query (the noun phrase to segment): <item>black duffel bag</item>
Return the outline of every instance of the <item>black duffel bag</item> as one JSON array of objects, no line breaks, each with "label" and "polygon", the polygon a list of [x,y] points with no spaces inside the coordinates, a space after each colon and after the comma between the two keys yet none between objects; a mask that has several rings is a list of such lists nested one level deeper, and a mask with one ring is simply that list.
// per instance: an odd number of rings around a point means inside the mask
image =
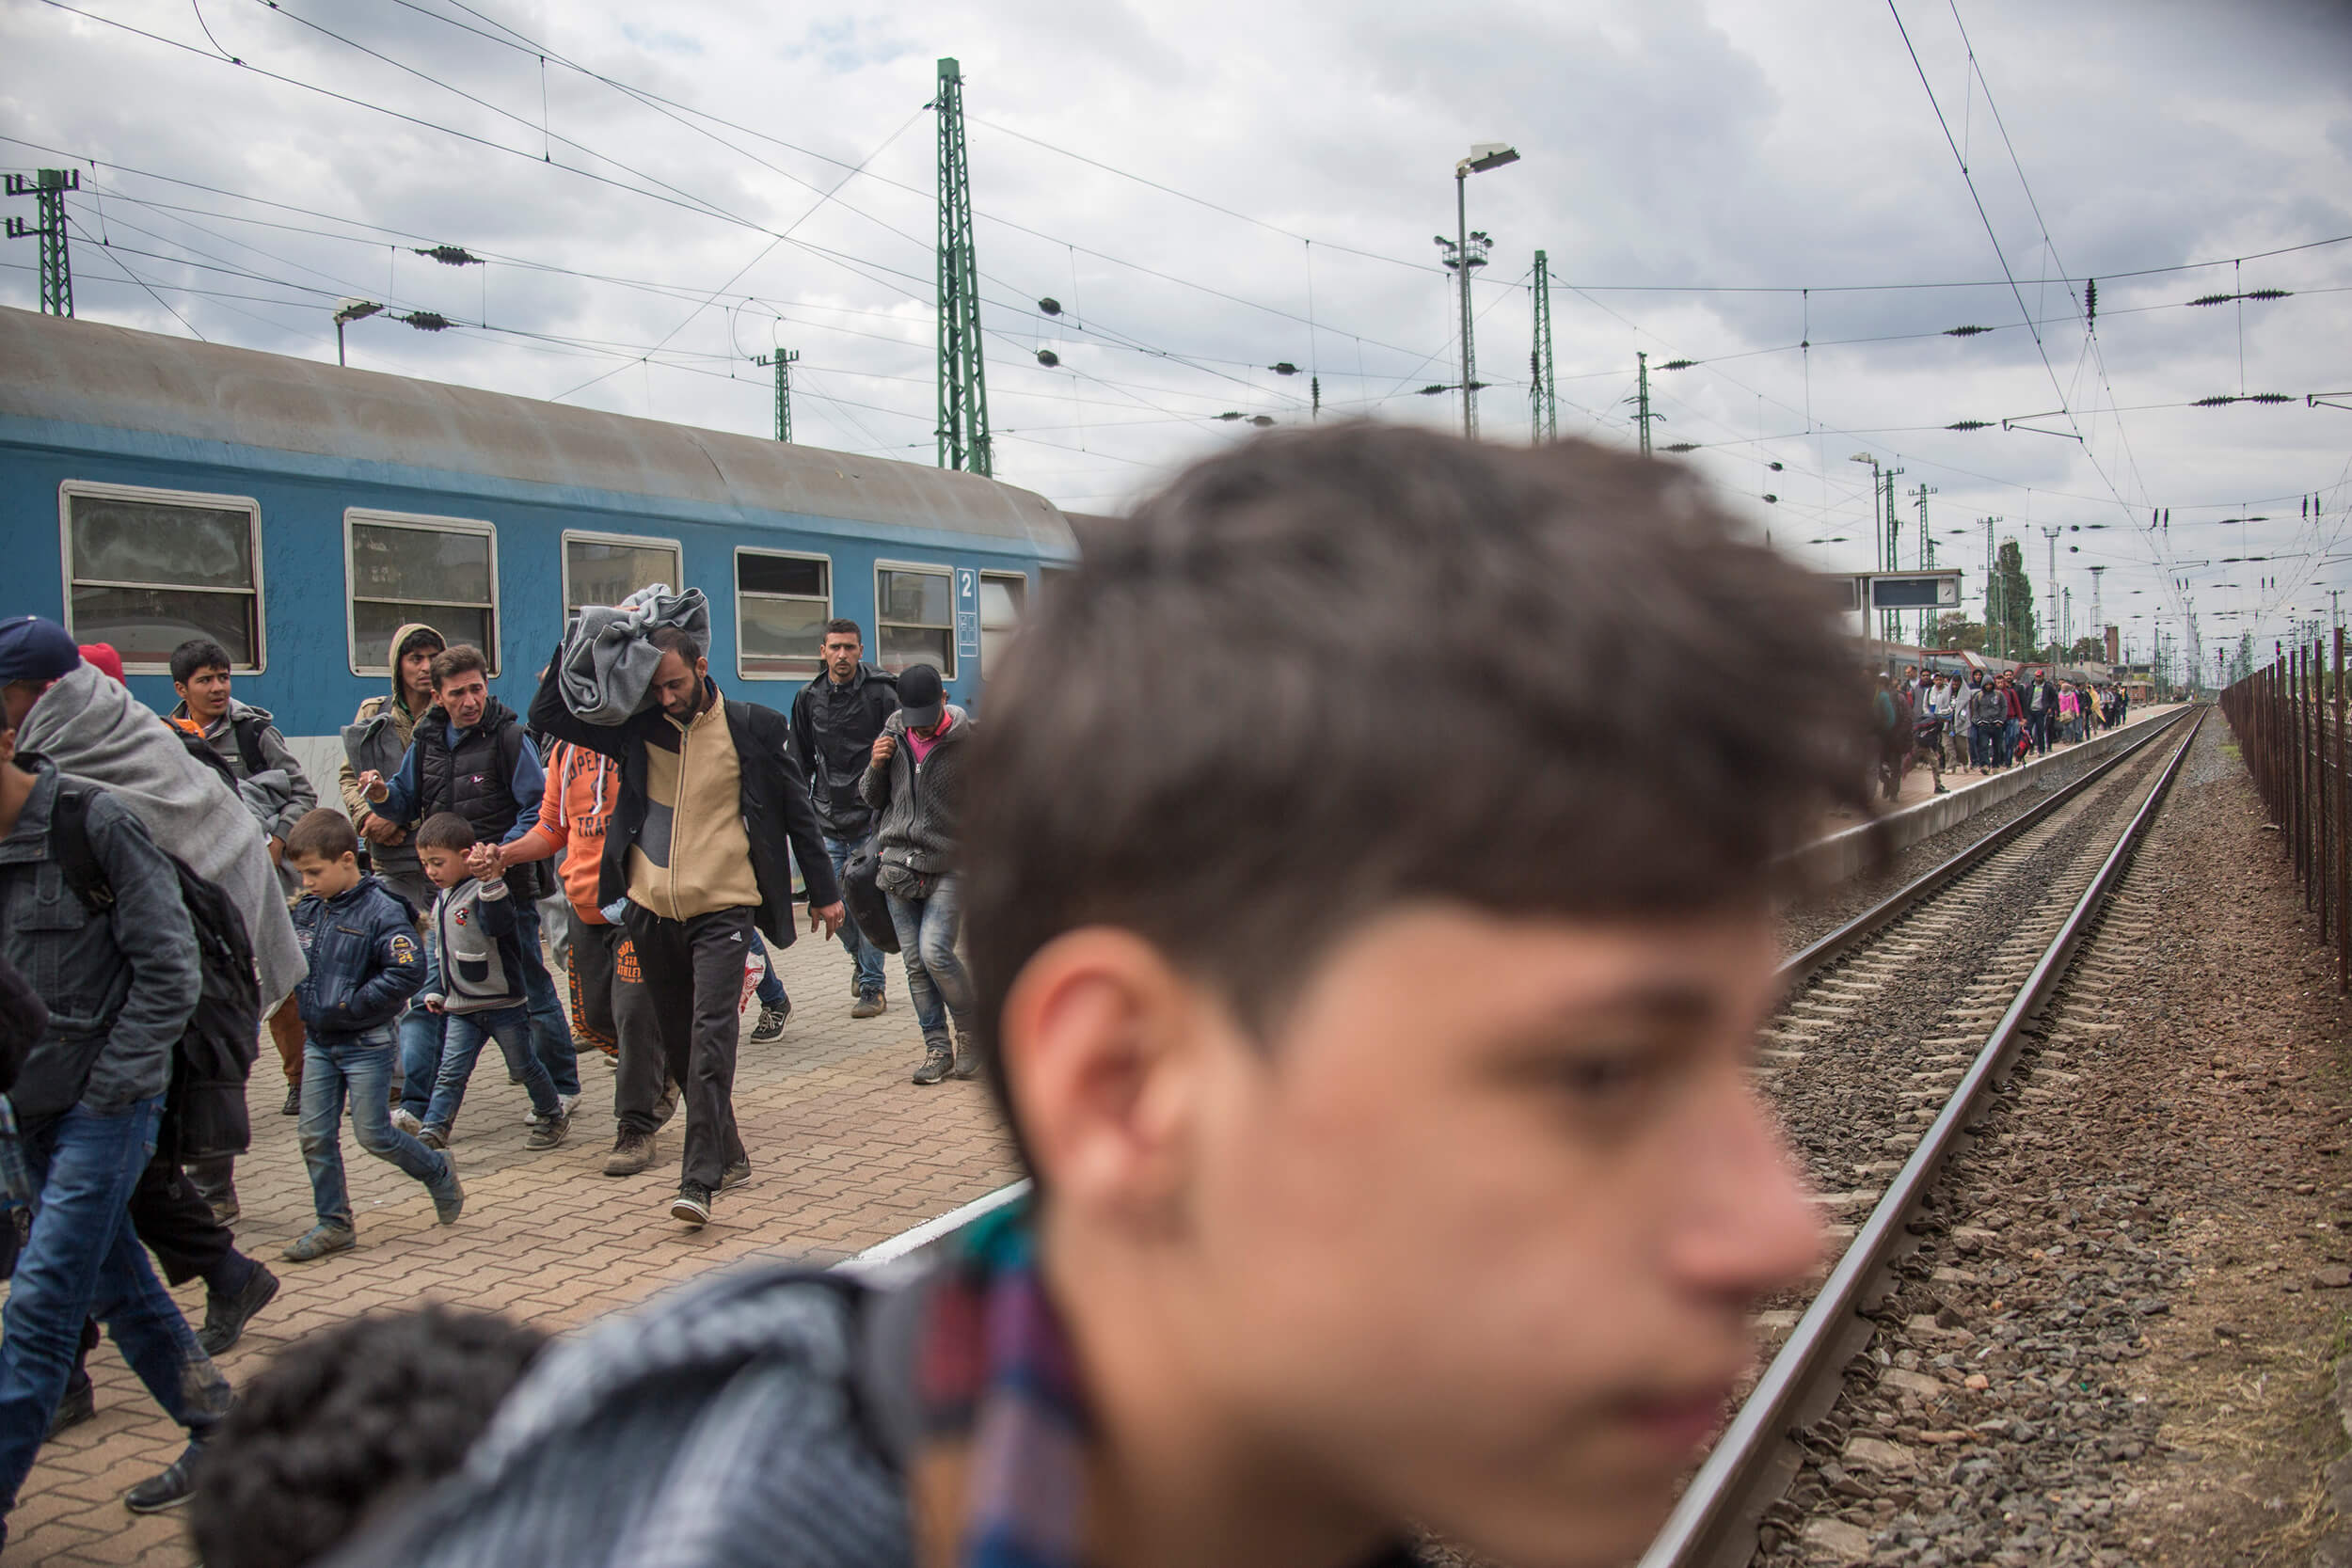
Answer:
[{"label": "black duffel bag", "polygon": [[885,896],[877,884],[881,863],[877,835],[870,835],[846,862],[841,880],[843,897],[850,917],[865,939],[880,951],[896,954],[901,950]]}]

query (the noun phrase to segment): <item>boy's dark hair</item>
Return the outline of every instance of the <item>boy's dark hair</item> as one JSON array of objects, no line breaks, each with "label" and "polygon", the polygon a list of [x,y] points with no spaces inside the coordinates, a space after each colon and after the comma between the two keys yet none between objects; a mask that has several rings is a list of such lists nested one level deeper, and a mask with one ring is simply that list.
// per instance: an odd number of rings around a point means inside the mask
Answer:
[{"label": "boy's dark hair", "polygon": [[308,813],[295,823],[286,837],[283,853],[290,859],[298,855],[310,855],[331,862],[347,854],[356,856],[358,846],[358,836],[351,821],[341,813],[327,808],[320,808]]},{"label": "boy's dark hair", "polygon": [[[1450,900],[1505,914],[1633,917],[1704,911],[1768,897],[1780,862],[1839,803],[1867,816],[1851,660],[1826,584],[1745,535],[1685,469],[1578,441],[1511,450],[1400,427],[1358,423],[1258,439],[1194,467],[1121,524],[1091,534],[1067,591],[1042,596],[991,687],[965,818],[966,919],[983,1055],[1011,1122],[994,1034],[1008,990],[1030,957],[1059,933],[1096,923],[1128,929],[1225,993],[1244,1021],[1263,1034],[1333,943],[1370,915],[1409,899]],[[1431,628],[1479,627],[1486,644],[1474,657],[1438,644]],[[1746,674],[1775,671],[1770,701]]]},{"label": "boy's dark hair", "polygon": [[666,652],[676,652],[690,668],[697,661],[707,657],[705,645],[691,633],[678,626],[665,626],[657,628],[647,635],[648,641],[654,646]]},{"label": "boy's dark hair", "polygon": [[820,636],[820,644],[834,635],[846,635],[854,637],[863,644],[862,626],[853,619],[834,618],[826,622]]},{"label": "boy's dark hair", "polygon": [[434,686],[437,689],[458,675],[472,672],[481,672],[487,680],[488,667],[485,656],[480,649],[470,644],[460,643],[448,646],[436,656],[430,668]]},{"label": "boy's dark hair", "polygon": [[325,1560],[376,1511],[455,1470],[499,1404],[548,1343],[541,1332],[495,1316],[433,1305],[418,1311],[359,1318],[298,1340],[240,1388],[237,1402],[203,1451],[190,1524],[207,1568],[290,1568]]},{"label": "boy's dark hair", "polygon": [[234,668],[231,657],[222,644],[211,639],[198,638],[184,641],[174,649],[169,659],[170,675],[175,685],[186,683],[197,673],[216,669],[227,671]]},{"label": "boy's dark hair", "polygon": [[419,848],[433,848],[463,852],[471,848],[478,840],[476,830],[464,816],[453,812],[440,812],[427,817],[417,831],[413,841]]}]

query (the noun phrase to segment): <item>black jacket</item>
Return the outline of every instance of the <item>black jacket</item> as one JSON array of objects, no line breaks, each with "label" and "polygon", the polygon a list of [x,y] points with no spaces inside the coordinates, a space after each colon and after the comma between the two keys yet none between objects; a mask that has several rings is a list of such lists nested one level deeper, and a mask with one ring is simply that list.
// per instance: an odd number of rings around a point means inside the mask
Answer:
[{"label": "black jacket", "polygon": [[[740,768],[742,813],[761,902],[755,924],[775,947],[788,946],[795,939],[790,876],[784,847],[788,840],[813,908],[835,904],[841,897],[803,775],[791,753],[786,717],[768,707],[725,699],[724,712]],[[620,791],[604,837],[598,895],[599,905],[609,905],[628,894],[627,856],[648,816],[646,748],[654,744],[675,752],[677,732],[658,706],[612,727],[585,723],[565,707],[559,686],[560,657],[554,657],[530,707],[529,723],[534,731],[615,759],[620,764]]]},{"label": "black jacket", "polygon": [[416,928],[417,911],[398,894],[371,875],[331,900],[306,894],[291,914],[310,968],[294,993],[299,1015],[310,1034],[324,1041],[343,1041],[391,1024],[426,980],[427,965]]},{"label": "black jacket", "polygon": [[853,681],[838,687],[823,673],[794,695],[789,723],[796,755],[807,777],[813,808],[827,837],[852,842],[869,833],[876,816],[861,797],[858,784],[870,762],[871,748],[887,720],[899,707],[896,676],[861,664]]}]

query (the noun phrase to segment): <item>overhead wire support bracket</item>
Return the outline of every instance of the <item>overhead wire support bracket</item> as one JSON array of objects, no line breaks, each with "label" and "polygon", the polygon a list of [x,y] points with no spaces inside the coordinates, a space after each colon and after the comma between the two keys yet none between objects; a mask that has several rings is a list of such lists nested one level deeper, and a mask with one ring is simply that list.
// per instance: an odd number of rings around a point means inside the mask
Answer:
[{"label": "overhead wire support bracket", "polygon": [[2065,409],[2059,409],[2004,419],[1999,423],[2004,432],[2018,431],[2048,435],[2082,442],[2081,435],[2074,432],[2054,430],[2025,422],[2033,420],[2054,417],[2068,417],[2069,411]]},{"label": "overhead wire support bracket", "polygon": [[2323,406],[2352,411],[2352,403],[2335,401],[2341,399],[2352,399],[2352,391],[2339,391],[2335,392],[2306,394],[2306,407],[2319,407]]}]

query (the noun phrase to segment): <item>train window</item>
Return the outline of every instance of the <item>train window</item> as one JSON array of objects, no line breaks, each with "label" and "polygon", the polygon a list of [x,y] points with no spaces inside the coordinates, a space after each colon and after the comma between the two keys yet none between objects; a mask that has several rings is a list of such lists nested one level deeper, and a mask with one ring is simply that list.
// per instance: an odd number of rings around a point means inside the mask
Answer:
[{"label": "train window", "polygon": [[1025,574],[982,572],[978,585],[978,597],[983,676],[994,669],[996,661],[1018,628],[1025,611],[1029,583]]},{"label": "train window", "polygon": [[953,591],[950,574],[946,567],[882,564],[876,568],[876,630],[878,664],[893,673],[915,663],[931,663],[946,680],[956,676],[953,622]]},{"label": "train window", "polygon": [[612,606],[630,594],[655,584],[666,584],[674,590],[683,590],[680,547],[675,540],[566,531],[563,539],[564,593],[567,616],[587,605]]},{"label": "train window", "polygon": [[399,626],[418,621],[430,625],[451,644],[470,643],[485,652],[494,676],[499,671],[496,531],[488,522],[349,509],[345,513],[348,604],[348,664],[354,674],[389,674],[390,641]]},{"label": "train window", "polygon": [[167,671],[171,650],[192,638],[208,637],[228,649],[236,672],[260,671],[265,662],[257,504],[252,499],[68,481],[60,487],[68,626],[79,641],[112,643],[132,673]]},{"label": "train window", "polygon": [[828,559],[738,547],[735,558],[738,636],[738,674],[743,678],[812,678],[822,665],[818,654],[824,624],[833,616],[831,567]]}]

